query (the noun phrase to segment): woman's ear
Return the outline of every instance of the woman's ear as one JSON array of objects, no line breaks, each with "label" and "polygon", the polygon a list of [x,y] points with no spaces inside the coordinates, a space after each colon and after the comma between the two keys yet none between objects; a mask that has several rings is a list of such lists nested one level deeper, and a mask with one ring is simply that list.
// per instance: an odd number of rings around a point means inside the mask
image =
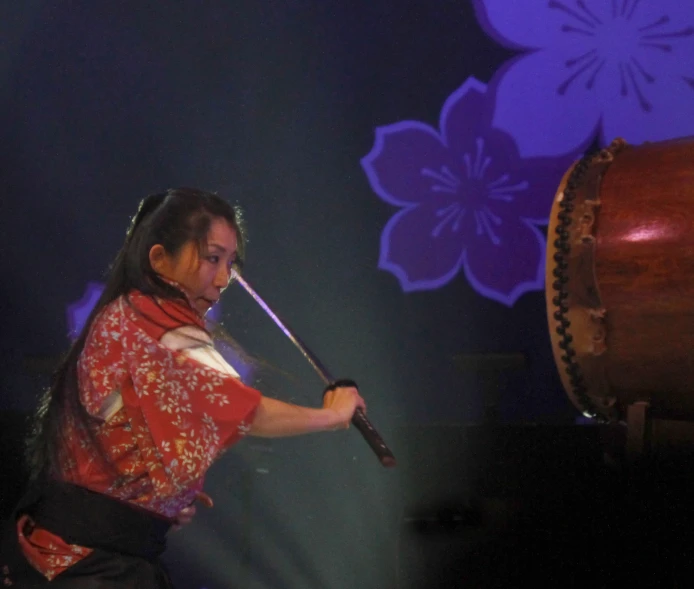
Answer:
[{"label": "woman's ear", "polygon": [[149,259],[152,269],[159,274],[165,274],[168,267],[168,256],[162,244],[156,244],[149,250]]}]

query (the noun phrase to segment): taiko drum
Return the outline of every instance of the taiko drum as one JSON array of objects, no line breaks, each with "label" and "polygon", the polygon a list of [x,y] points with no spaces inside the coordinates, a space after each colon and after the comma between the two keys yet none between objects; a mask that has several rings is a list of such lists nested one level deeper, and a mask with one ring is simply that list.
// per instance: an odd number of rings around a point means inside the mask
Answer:
[{"label": "taiko drum", "polygon": [[549,222],[546,273],[547,312],[554,357],[569,398],[583,413],[609,421],[624,421],[629,404],[642,401],[648,403],[653,413],[676,419],[694,420],[694,138],[631,146],[617,139],[609,147],[574,164],[564,176],[555,197]]}]

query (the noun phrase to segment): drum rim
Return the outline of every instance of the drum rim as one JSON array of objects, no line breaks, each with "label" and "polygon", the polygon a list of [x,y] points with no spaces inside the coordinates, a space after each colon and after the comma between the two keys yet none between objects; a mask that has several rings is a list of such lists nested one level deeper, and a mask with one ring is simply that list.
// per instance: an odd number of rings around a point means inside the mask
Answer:
[{"label": "drum rim", "polygon": [[[594,249],[595,245],[594,227],[600,205],[599,198],[588,198],[599,195],[599,187],[603,176],[618,153],[627,147],[625,140],[617,139],[608,148],[586,156],[572,164],[562,178],[552,204],[548,225],[545,273],[545,287],[547,318],[553,356],[562,383],[569,399],[585,416],[611,421],[620,420],[620,412],[603,371],[606,333],[605,310],[600,299],[595,273]],[[577,281],[570,290],[569,282]]]}]

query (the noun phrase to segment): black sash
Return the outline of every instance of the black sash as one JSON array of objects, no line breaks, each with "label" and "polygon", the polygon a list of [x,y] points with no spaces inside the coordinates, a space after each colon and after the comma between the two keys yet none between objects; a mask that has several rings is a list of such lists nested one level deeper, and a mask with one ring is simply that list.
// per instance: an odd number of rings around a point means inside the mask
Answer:
[{"label": "black sash", "polygon": [[[15,582],[20,581],[18,587],[41,587],[47,581],[27,563],[19,549],[16,531],[16,521],[23,514],[29,514],[37,526],[56,534],[68,543],[95,549],[94,553],[67,571],[75,570],[75,574],[91,576],[92,567],[96,578],[105,558],[110,559],[127,571],[120,586],[128,588],[127,578],[141,575],[161,579],[154,585],[132,585],[137,586],[170,586],[158,558],[166,549],[166,535],[171,525],[169,521],[106,496],[75,485],[53,481],[31,489],[22,498],[11,519],[7,522],[0,552],[0,581],[4,576],[5,569],[9,569],[7,577]],[[133,558],[142,559],[150,563],[150,569],[136,564],[133,569]],[[113,562],[106,564],[113,569]],[[59,575],[55,583],[65,575]]]},{"label": "black sash", "polygon": [[166,547],[166,535],[171,525],[170,521],[156,516],[104,495],[76,485],[56,482],[49,482],[40,489],[38,500],[33,505],[20,511],[31,515],[37,526],[56,534],[68,543],[91,548],[100,548],[104,550],[140,557],[149,560],[154,560],[163,553]]}]

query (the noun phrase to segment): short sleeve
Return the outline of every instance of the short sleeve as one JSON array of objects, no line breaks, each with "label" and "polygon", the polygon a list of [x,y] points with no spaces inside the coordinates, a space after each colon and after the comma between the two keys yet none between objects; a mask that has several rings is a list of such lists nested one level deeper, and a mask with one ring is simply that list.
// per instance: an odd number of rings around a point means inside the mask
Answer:
[{"label": "short sleeve", "polygon": [[183,352],[189,357],[218,370],[223,373],[237,378],[241,378],[239,374],[233,366],[229,364],[225,358],[215,349],[213,340],[207,332],[195,326],[184,326],[165,333],[160,340],[161,344],[170,349]]},{"label": "short sleeve", "polygon": [[196,358],[185,349],[172,349],[158,340],[174,329],[192,329],[201,335],[201,347],[206,345],[202,338],[207,335],[197,324],[179,322],[177,326],[168,320],[181,314],[177,304],[159,300],[156,305],[145,307],[146,313],[140,313],[140,297],[131,297],[129,304],[124,301],[121,330],[124,355],[133,386],[122,391],[124,405],[133,425],[135,435],[142,440],[144,459],[162,463],[168,482],[179,488],[202,476],[220,453],[248,432],[261,398],[260,392],[244,384],[233,375]]}]

